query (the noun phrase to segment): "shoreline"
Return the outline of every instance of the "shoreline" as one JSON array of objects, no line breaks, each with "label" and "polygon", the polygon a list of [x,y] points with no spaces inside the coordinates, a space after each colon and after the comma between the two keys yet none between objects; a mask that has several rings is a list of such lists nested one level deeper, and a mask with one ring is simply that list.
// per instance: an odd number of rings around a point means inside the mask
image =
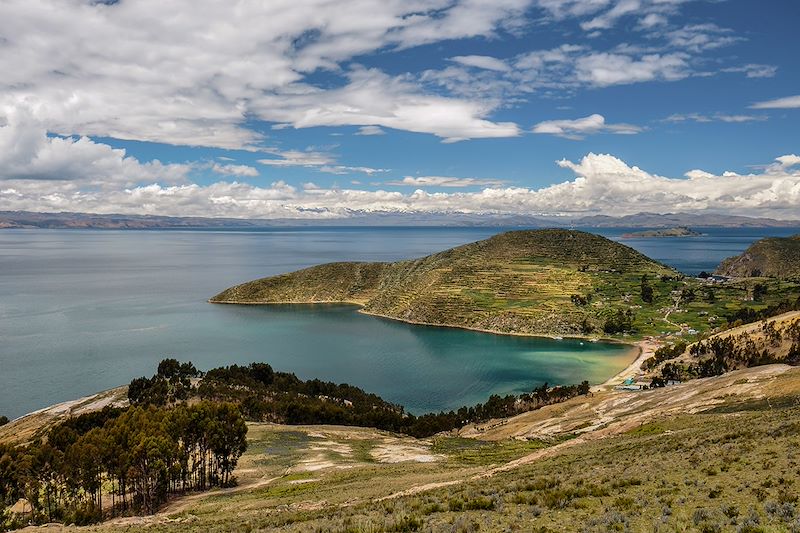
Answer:
[{"label": "shoreline", "polygon": [[635,377],[642,372],[641,367],[643,362],[654,355],[655,350],[663,345],[651,338],[647,338],[634,343],[639,351],[638,356],[625,368],[602,383],[594,387],[597,390],[605,390],[618,384],[630,377]]},{"label": "shoreline", "polygon": [[364,304],[356,301],[326,301],[306,302],[284,301],[254,302],[240,302],[208,299],[207,303],[225,305],[264,306],[278,306],[297,305],[302,306],[325,305],[350,305],[358,307],[357,312],[365,315],[413,325],[466,330],[496,335],[560,340],[565,339],[587,340],[591,342],[602,342],[610,344],[619,344],[633,347],[637,346],[643,339],[634,339],[627,341],[606,337],[576,334],[567,334],[561,335],[542,333],[527,333],[496,330],[460,325],[417,321],[371,312],[364,310]]},{"label": "shoreline", "polygon": [[[214,301],[209,298],[208,303],[226,305],[273,306],[299,305],[303,306],[326,305],[349,305],[357,307],[356,312],[368,316],[418,326],[439,328],[456,329],[494,335],[530,338],[535,339],[561,340],[567,339],[588,341],[592,343],[599,342],[627,347],[630,351],[637,350],[638,354],[627,366],[601,383],[592,385],[593,390],[599,390],[606,389],[621,382],[628,376],[639,374],[642,362],[652,355],[659,344],[650,338],[629,342],[603,337],[595,337],[577,334],[560,336],[554,334],[509,332],[466,326],[415,321],[365,311],[362,303],[351,301],[286,302],[248,302]],[[18,423],[26,418],[38,415],[53,416],[53,411],[60,409],[68,411],[72,408],[102,397],[110,393],[119,391],[123,386],[119,386],[75,399],[50,405],[24,414],[9,421],[9,424]]]},{"label": "shoreline", "polygon": [[[63,416],[70,416],[96,410],[107,405],[118,405],[127,402],[127,398],[121,398],[119,394],[128,387],[123,385],[71,400],[61,402],[29,412],[9,421],[8,425],[0,428],[0,442],[11,440],[24,435],[14,435],[24,428],[15,427],[28,422],[34,422],[38,419],[44,425]],[[652,355],[654,351],[660,344],[652,339],[645,339],[634,343],[624,343],[612,340],[606,342],[629,346],[632,350],[637,348],[638,354],[630,364],[603,382],[591,386],[592,392],[608,391],[628,377],[634,376],[640,372],[642,362]],[[402,320],[369,313],[358,310],[366,315],[422,326],[461,329],[483,333],[538,338],[554,338],[542,335],[518,334],[513,333],[508,334],[472,328],[420,323]],[[10,435],[2,429],[6,429],[15,428],[14,432]],[[333,304],[349,304],[349,302],[323,302]],[[244,305],[273,305],[271,304],[240,304]],[[227,301],[226,305],[237,305]],[[296,304],[300,305],[315,305],[313,304]],[[566,337],[578,339],[582,337]]]},{"label": "shoreline", "polygon": [[418,326],[457,329],[495,335],[556,340],[568,339],[585,340],[594,343],[600,342],[628,347],[631,352],[635,349],[639,352],[627,366],[601,383],[592,385],[593,389],[606,389],[622,382],[627,377],[634,376],[640,372],[643,361],[652,356],[660,344],[649,337],[628,342],[616,339],[604,337],[596,337],[580,334],[560,336],[554,334],[509,332],[466,326],[415,321],[366,311],[363,304],[355,301],[283,302],[251,302],[215,301],[209,298],[208,303],[227,305],[273,306],[298,305],[304,306],[325,305],[351,305],[357,307],[356,312],[364,315]]}]

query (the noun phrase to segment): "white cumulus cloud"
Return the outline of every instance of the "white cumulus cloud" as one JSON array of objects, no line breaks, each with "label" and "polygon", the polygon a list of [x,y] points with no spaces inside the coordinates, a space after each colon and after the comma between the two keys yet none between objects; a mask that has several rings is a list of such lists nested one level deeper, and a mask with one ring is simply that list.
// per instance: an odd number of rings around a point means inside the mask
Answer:
[{"label": "white cumulus cloud", "polygon": [[[0,3],[0,107],[28,106],[48,131],[66,135],[76,134],[219,148],[245,148],[259,145],[263,136],[246,122],[253,119],[282,122],[299,128],[312,124],[381,125],[455,139],[518,134],[512,124],[495,124],[485,116],[491,110],[483,103],[427,95],[415,86],[372,74],[372,85],[355,78],[348,87],[318,87],[306,81],[309,74],[321,69],[338,71],[353,58],[380,50],[407,48],[449,39],[487,37],[521,19],[530,0],[307,0],[225,3],[209,0],[141,0],[110,3],[81,0],[5,0]],[[452,118],[442,129],[426,118],[440,104]],[[367,109],[350,112],[356,93],[367,98]],[[364,122],[365,115],[378,118],[373,122]]]},{"label": "white cumulus cloud", "polygon": [[86,137],[48,136],[45,127],[24,108],[6,111],[4,125],[0,127],[0,181],[19,180],[42,181],[37,187],[48,187],[48,182],[61,181],[71,188],[84,187],[108,187],[157,180],[168,183],[185,181],[191,165],[163,164],[156,160],[145,163],[127,155],[125,149],[116,149],[106,144],[96,142]]},{"label": "white cumulus cloud", "polygon": [[[135,186],[119,183],[100,188],[74,181],[52,181],[15,177],[4,179],[0,185],[0,204],[9,209],[44,211],[58,210],[106,213],[148,213],[152,214],[265,218],[330,218],[351,216],[354,212],[397,212],[434,213],[451,212],[507,214],[549,213],[554,214],[601,213],[619,215],[640,212],[722,212],[790,219],[800,219],[800,157],[794,154],[781,156],[761,171],[745,174],[726,172],[718,175],[700,170],[691,170],[681,177],[667,177],[648,172],[611,155],[590,153],[577,162],[561,160],[558,165],[575,173],[574,179],[536,189],[508,186],[495,179],[480,185],[477,178],[455,178],[438,176],[406,177],[397,183],[416,188],[411,192],[306,185],[299,189],[279,180],[266,187],[237,182],[220,182],[207,185],[160,182],[151,168],[132,159],[127,165],[137,165],[151,172],[152,182],[143,174],[141,183]],[[482,186],[478,191],[427,192],[425,186],[444,188],[448,186]]]},{"label": "white cumulus cloud", "polygon": [[687,77],[690,73],[687,57],[683,53],[655,54],[649,54],[638,57],[617,53],[594,53],[589,55],[578,58],[576,62],[576,72],[578,80],[590,83],[600,87],[658,80],[674,81]]},{"label": "white cumulus cloud", "polygon": [[465,66],[488,70],[504,72],[510,70],[510,67],[503,60],[490,56],[470,55],[468,56],[457,56],[450,58],[450,60]]},{"label": "white cumulus cloud", "polygon": [[246,165],[225,164],[225,165],[216,163],[212,165],[212,169],[215,173],[234,176],[244,176],[255,177],[260,175],[256,168]]},{"label": "white cumulus cloud", "polygon": [[356,134],[362,136],[376,136],[385,135],[386,132],[378,126],[370,125],[368,126],[364,126],[360,127]]}]

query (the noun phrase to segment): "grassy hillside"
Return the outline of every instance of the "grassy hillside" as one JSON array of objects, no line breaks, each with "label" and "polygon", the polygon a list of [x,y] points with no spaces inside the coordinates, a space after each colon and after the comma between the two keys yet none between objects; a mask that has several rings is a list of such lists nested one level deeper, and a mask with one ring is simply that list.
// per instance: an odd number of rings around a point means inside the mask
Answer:
[{"label": "grassy hillside", "polygon": [[767,277],[783,279],[800,278],[800,234],[791,237],[783,238],[776,237],[762,239],[753,244],[741,255],[725,259],[717,270],[717,274],[733,277]]},{"label": "grassy hillside", "polygon": [[800,288],[794,281],[741,279],[720,285],[686,277],[628,247],[591,233],[557,229],[509,232],[419,259],[389,263],[331,263],[235,286],[211,298],[210,302],[238,304],[347,302],[360,304],[364,312],[412,322],[522,334],[611,336],[686,335],[691,329],[703,333],[738,320],[751,321],[759,318],[752,314],[767,307],[796,302]]},{"label": "grassy hillside", "polygon": [[619,293],[621,285],[637,291],[642,274],[655,279],[678,276],[677,272],[650,259],[630,248],[593,234],[566,230],[509,231],[485,240],[451,249],[419,259],[392,263],[332,263],[274,277],[261,279],[228,289],[209,300],[216,303],[310,303],[340,301],[362,304],[365,312],[414,322],[484,329],[509,333],[575,334],[601,332],[606,318],[618,308],[628,308],[606,298],[605,293]]},{"label": "grassy hillside", "polygon": [[155,516],[118,519],[86,529],[90,531],[297,531],[366,532],[419,531],[745,531],[797,531],[800,464],[794,451],[800,442],[800,371],[781,365],[772,365],[642,393],[603,392],[487,426],[472,439],[448,434],[420,441],[369,429],[322,426],[249,425],[249,446],[236,471],[240,486],[176,500]]},{"label": "grassy hillside", "polygon": [[684,380],[719,375],[732,370],[775,363],[800,364],[800,311],[792,311],[774,317],[732,328],[699,341],[688,346],[683,342],[671,348],[666,347],[656,351],[656,357],[642,365],[648,370],[649,377],[659,377],[665,380]]}]

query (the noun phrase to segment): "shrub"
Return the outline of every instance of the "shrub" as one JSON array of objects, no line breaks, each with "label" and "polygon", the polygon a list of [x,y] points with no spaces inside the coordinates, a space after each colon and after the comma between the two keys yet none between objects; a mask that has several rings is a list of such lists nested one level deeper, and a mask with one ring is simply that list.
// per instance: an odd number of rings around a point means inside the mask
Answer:
[{"label": "shrub", "polygon": [[485,497],[479,497],[468,500],[465,504],[466,510],[491,510],[495,508],[495,503],[493,499]]},{"label": "shrub", "polygon": [[416,517],[405,515],[389,527],[386,531],[393,532],[399,532],[397,533],[417,531],[421,528],[423,524],[422,520]]}]

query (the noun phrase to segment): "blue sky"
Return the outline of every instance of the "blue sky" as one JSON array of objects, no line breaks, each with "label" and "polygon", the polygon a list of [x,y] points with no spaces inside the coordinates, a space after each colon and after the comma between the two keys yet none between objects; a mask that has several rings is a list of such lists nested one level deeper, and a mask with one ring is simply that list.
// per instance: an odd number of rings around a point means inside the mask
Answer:
[{"label": "blue sky", "polygon": [[10,74],[0,81],[0,209],[60,210],[247,217],[339,217],[365,211],[387,211],[549,214],[703,211],[800,218],[800,165],[797,124],[800,113],[799,5],[796,1],[695,0],[352,0],[305,0],[253,3],[122,1],[109,5],[79,0],[10,0],[0,5],[0,70]]}]

